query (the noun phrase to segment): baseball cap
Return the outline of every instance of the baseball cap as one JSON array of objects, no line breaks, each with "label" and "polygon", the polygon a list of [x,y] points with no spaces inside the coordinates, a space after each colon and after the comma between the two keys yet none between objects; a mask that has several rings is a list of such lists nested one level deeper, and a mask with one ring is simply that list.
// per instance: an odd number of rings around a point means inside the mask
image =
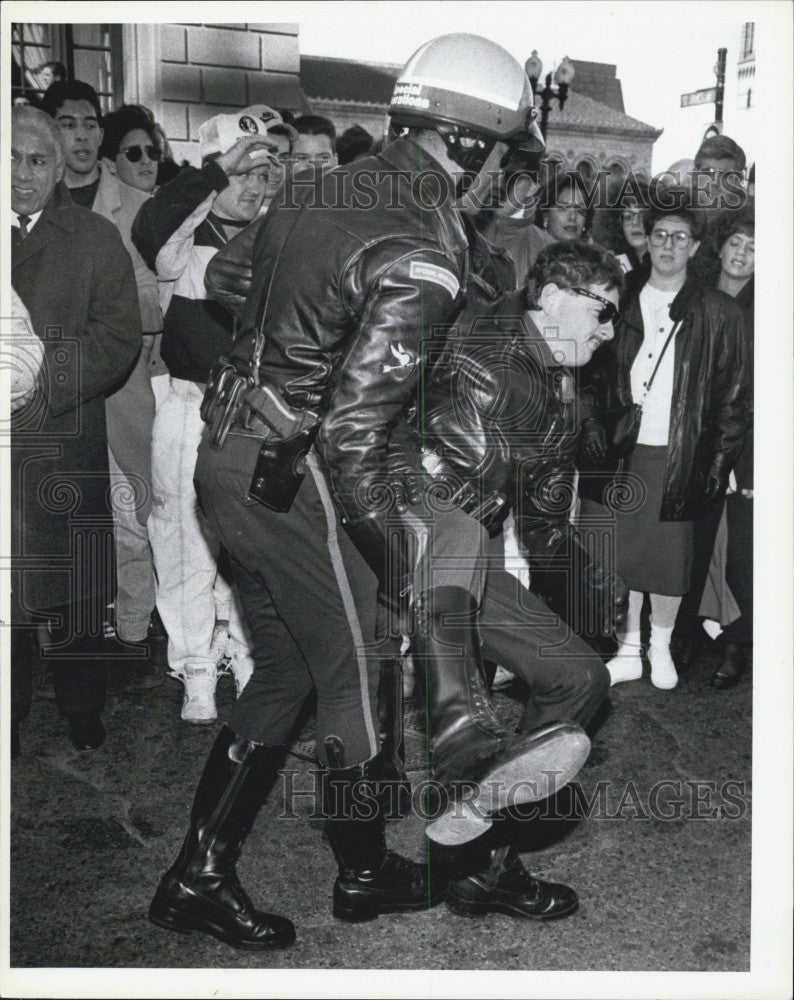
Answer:
[{"label": "baseball cap", "polygon": [[248,107],[240,111],[216,116],[203,123],[199,129],[200,151],[202,158],[215,154],[222,154],[228,151],[239,138],[259,133],[264,136],[276,126],[293,140],[297,137],[297,132],[292,126],[285,123],[279,113],[266,105],[259,104]]}]

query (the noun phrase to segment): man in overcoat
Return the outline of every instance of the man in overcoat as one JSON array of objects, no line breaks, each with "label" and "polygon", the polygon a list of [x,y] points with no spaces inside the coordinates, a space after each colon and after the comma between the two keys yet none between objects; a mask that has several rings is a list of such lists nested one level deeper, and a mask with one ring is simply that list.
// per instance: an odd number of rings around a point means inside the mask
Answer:
[{"label": "man in overcoat", "polygon": [[44,342],[44,361],[33,396],[12,415],[12,587],[14,612],[14,661],[17,685],[30,685],[29,637],[25,627],[47,622],[50,637],[42,652],[52,660],[57,706],[69,722],[73,744],[81,751],[101,747],[105,734],[100,717],[105,701],[106,669],[101,653],[102,613],[112,594],[114,567],[104,397],[126,377],[141,348],[140,314],[132,264],[113,223],[75,205],[62,181],[65,161],[56,126],[46,114],[30,107],[16,107],[12,114],[12,284],[30,313],[34,333]]}]

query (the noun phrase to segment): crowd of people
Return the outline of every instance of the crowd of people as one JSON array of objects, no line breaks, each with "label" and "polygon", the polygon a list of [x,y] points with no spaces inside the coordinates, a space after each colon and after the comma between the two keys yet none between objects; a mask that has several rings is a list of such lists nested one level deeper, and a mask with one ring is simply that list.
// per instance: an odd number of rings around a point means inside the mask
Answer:
[{"label": "crowd of people", "polygon": [[[236,878],[235,861],[278,772],[297,714],[313,691],[327,835],[339,864],[333,914],[350,922],[428,906],[443,897],[454,912],[548,919],[576,910],[574,890],[530,876],[516,852],[513,807],[551,795],[576,775],[589,751],[588,728],[612,685],[643,678],[644,600],[648,593],[650,682],[668,691],[703,652],[703,617],[724,627],[715,690],[738,683],[750,658],[752,638],[752,367],[754,218],[742,150],[725,135],[705,139],[685,176],[611,178],[600,188],[546,160],[529,81],[517,61],[485,38],[452,34],[418,50],[397,80],[385,137],[354,126],[338,137],[330,119],[255,106],[212,117],[199,128],[200,166],[175,164],[162,129],[143,105],[124,105],[106,114],[89,84],[55,77],[41,99],[16,102],[12,114],[12,276],[18,369],[12,387],[13,616],[12,751],[18,756],[36,670],[46,669],[77,750],[101,748],[108,661],[125,662],[130,686],[157,689],[165,676],[152,653],[159,636],[167,637],[168,674],[183,685],[182,721],[213,724],[217,678],[231,672],[238,697],[208,754],[182,850],[156,890],[149,917],[169,930],[200,930],[248,951],[285,947],[296,937],[289,919],[257,910]],[[385,817],[405,807],[406,778],[400,753],[402,697],[416,681],[427,708],[429,757],[440,803],[427,817],[427,835],[447,857],[450,876],[443,881],[385,847]],[[495,669],[529,691],[518,732],[508,731],[490,699]],[[513,542],[529,568],[528,588],[504,567]]]}]

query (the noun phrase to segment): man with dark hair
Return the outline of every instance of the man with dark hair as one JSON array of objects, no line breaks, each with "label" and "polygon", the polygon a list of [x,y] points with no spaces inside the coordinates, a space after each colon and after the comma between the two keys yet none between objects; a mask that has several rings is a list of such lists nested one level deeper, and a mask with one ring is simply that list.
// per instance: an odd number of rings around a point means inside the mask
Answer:
[{"label": "man with dark hair", "polygon": [[[693,179],[697,185],[698,199],[696,207],[707,209],[707,220],[714,215],[714,209],[739,208],[736,199],[741,190],[746,161],[745,151],[732,139],[724,135],[712,135],[704,140],[695,155],[694,164],[695,170]],[[698,183],[698,177],[706,178],[705,182]]]},{"label": "man with dark hair", "polygon": [[38,71],[42,87],[45,90],[51,86],[55,82],[65,81],[67,77],[67,71],[65,66],[61,63],[57,61],[48,61],[41,66]]},{"label": "man with dark hair", "polygon": [[337,152],[339,165],[344,165],[353,161],[366,154],[370,149],[374,141],[372,135],[360,125],[354,124],[343,132],[337,140]]},{"label": "man with dark hair", "polygon": [[29,312],[35,333],[45,341],[45,360],[34,397],[13,416],[12,494],[21,505],[15,525],[15,579],[12,588],[23,621],[50,622],[45,652],[53,664],[56,704],[69,722],[73,744],[80,750],[97,749],[106,738],[100,716],[105,702],[106,670],[102,640],[102,611],[112,595],[107,590],[112,571],[107,554],[112,538],[104,396],[125,379],[141,347],[141,322],[132,263],[113,224],[73,204],[62,181],[66,167],[58,128],[45,113],[29,107],[16,107],[12,113],[12,175],[11,202],[13,213],[11,279]]},{"label": "man with dark hair", "polygon": [[324,116],[308,114],[295,118],[294,127],[298,135],[293,143],[292,152],[292,160],[295,170],[302,170],[312,165],[322,168],[337,166],[336,143],[336,130],[332,121]]},{"label": "man with dark hair", "polygon": [[[154,601],[155,579],[146,526],[150,508],[151,484],[151,430],[156,406],[144,351],[127,378],[105,401],[114,515],[117,586],[114,607],[106,612],[109,655],[116,652],[137,662],[127,676],[139,690],[162,684],[162,675],[148,658],[149,650],[146,644]],[[153,276],[130,241],[130,224],[149,195],[122,180],[111,160],[100,161],[100,153],[106,142],[99,100],[94,88],[81,80],[55,82],[45,96],[45,108],[58,128],[66,164],[64,180],[73,202],[108,219],[118,228],[139,280],[150,287],[141,302],[146,332],[160,328],[162,321],[156,301],[151,305]],[[122,135],[118,136],[119,118],[127,131],[149,125],[141,109],[127,109],[111,113],[116,125],[109,137],[115,158]]]},{"label": "man with dark hair", "polygon": [[42,101],[43,110],[53,118],[60,130],[65,159],[64,181],[72,192],[72,200],[84,207],[92,208],[100,182],[100,171],[98,165],[98,155],[103,136],[101,107],[95,90],[88,84],[81,80],[55,82],[46,92]]}]

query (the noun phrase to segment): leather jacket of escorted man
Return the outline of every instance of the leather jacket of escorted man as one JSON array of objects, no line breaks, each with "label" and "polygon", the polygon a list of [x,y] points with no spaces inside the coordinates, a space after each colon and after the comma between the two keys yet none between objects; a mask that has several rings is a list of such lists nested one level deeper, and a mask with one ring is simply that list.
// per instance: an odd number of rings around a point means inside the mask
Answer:
[{"label": "leather jacket of escorted man", "polygon": [[447,484],[446,492],[454,492],[453,502],[480,519],[491,534],[497,533],[510,510],[530,567],[530,587],[579,632],[592,634],[613,627],[616,600],[620,604],[625,596],[614,592],[621,585],[585,551],[568,519],[573,496],[573,481],[580,417],[573,373],[558,363],[528,313],[525,289],[504,296],[493,304],[469,301],[429,376],[420,431],[429,471]]}]

